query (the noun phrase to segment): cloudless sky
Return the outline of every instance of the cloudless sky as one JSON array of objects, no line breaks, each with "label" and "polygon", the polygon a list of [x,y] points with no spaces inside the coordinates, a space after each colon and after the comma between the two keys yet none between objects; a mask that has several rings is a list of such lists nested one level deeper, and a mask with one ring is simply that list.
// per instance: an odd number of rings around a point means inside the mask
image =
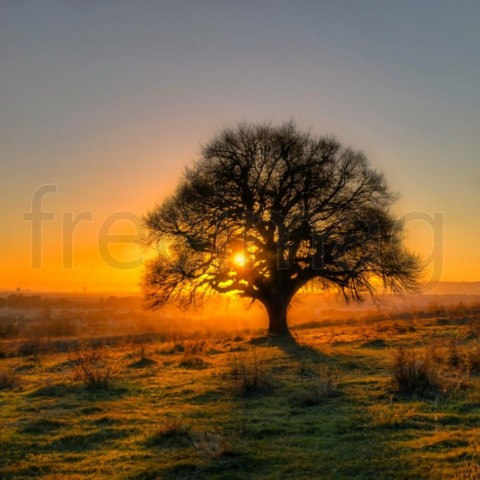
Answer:
[{"label": "cloudless sky", "polygon": [[[138,290],[141,267],[126,264],[143,254],[135,244],[112,245],[106,254],[97,243],[106,228],[111,233],[135,234],[134,222],[119,212],[132,212],[137,219],[172,191],[185,165],[198,157],[201,144],[208,141],[219,129],[240,120],[281,122],[290,119],[318,134],[333,133],[344,143],[365,151],[374,166],[384,172],[392,188],[402,194],[395,213],[406,216],[407,245],[427,259],[434,253],[426,279],[480,281],[480,157],[480,1],[240,1],[0,0],[0,288],[67,290]],[[32,267],[32,223],[23,216],[32,209],[32,196],[39,187],[55,184],[57,193],[44,195],[42,209],[56,216],[42,223],[41,268]],[[80,222],[71,234],[67,218],[86,212],[93,220]],[[65,262],[72,237],[71,266]]]}]

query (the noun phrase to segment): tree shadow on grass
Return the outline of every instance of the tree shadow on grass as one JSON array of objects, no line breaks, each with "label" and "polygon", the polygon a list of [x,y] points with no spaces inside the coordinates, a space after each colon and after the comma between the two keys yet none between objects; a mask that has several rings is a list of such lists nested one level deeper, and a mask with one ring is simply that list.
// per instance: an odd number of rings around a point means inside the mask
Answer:
[{"label": "tree shadow on grass", "polygon": [[199,475],[196,464],[185,461],[182,463],[178,463],[174,466],[166,469],[151,468],[138,473],[136,473],[128,477],[128,480],[156,480],[160,479],[171,480],[183,479],[188,480],[202,480],[206,477]]},{"label": "tree shadow on grass", "polygon": [[104,428],[93,432],[88,433],[68,434],[53,440],[47,445],[47,450],[51,451],[66,452],[77,452],[88,451],[98,449],[99,446],[112,441],[119,440],[131,435],[131,431],[126,429],[108,428]]},{"label": "tree shadow on grass", "polygon": [[298,360],[300,359],[318,362],[331,362],[331,357],[306,344],[303,343],[294,336],[290,335],[282,336],[270,335],[272,336],[263,336],[252,338],[248,343],[255,346],[268,347],[276,347],[280,349],[289,356]]},{"label": "tree shadow on grass", "polygon": [[102,389],[88,388],[82,385],[76,384],[66,384],[61,384],[47,385],[39,388],[28,394],[28,396],[32,398],[43,397],[60,398],[71,397],[77,397],[83,400],[90,401],[99,401],[123,395],[129,390],[125,387],[121,386],[110,386],[112,387]]},{"label": "tree shadow on grass", "polygon": [[346,371],[351,371],[359,369],[360,367],[355,357],[344,354],[340,352],[327,354],[316,348],[303,342],[301,338],[295,336],[277,337],[273,336],[268,338],[268,344],[279,348],[293,360],[310,362],[318,364],[326,364],[330,366],[339,368]]},{"label": "tree shadow on grass", "polygon": [[129,480],[165,479],[172,480],[182,479],[189,480],[206,480],[210,478],[226,478],[234,480],[243,480],[246,478],[255,478],[255,474],[264,467],[264,462],[260,459],[244,453],[235,455],[226,455],[219,458],[211,459],[203,459],[199,458],[195,461],[184,460],[179,462],[172,466],[158,469],[155,468],[147,470],[129,477]]},{"label": "tree shadow on grass", "polygon": [[20,430],[21,433],[26,434],[42,435],[46,434],[50,434],[62,429],[69,425],[63,420],[53,418],[41,417],[37,418],[25,425]]}]

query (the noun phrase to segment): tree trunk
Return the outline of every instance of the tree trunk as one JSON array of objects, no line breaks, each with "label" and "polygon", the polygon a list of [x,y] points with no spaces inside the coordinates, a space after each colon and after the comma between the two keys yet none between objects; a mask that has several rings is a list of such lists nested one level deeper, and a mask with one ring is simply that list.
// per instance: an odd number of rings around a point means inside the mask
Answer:
[{"label": "tree trunk", "polygon": [[284,298],[278,297],[269,300],[268,302],[264,302],[269,318],[269,322],[268,333],[274,335],[288,336],[290,334],[287,323],[287,309],[290,301]]}]

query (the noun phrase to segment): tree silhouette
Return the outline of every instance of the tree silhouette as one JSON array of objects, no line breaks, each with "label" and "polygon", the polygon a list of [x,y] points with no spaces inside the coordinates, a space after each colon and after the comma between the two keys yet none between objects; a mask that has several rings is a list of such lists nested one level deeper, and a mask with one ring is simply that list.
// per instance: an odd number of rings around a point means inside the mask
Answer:
[{"label": "tree silhouette", "polygon": [[287,309],[293,296],[307,284],[322,289],[334,286],[340,289],[346,300],[360,301],[365,293],[375,295],[374,285],[380,278],[384,286],[395,291],[414,290],[420,270],[420,260],[402,247],[402,225],[390,214],[390,208],[396,197],[389,189],[382,173],[372,169],[363,153],[344,147],[333,137],[317,137],[309,132],[300,132],[292,121],[278,126],[267,124],[256,125],[243,123],[222,131],[202,149],[202,158],[186,170],[176,192],[146,216],[145,221],[149,241],[167,246],[146,267],[144,286],[146,297],[152,308],[157,308],[171,301],[187,307],[197,299],[213,292],[235,294],[257,300],[265,306],[269,320],[269,334],[288,334]]}]

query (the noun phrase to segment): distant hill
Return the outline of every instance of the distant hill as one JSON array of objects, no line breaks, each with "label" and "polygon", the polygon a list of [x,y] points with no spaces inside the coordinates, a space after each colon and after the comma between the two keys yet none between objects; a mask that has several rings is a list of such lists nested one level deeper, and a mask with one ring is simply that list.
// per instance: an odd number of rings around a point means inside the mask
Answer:
[{"label": "distant hill", "polygon": [[422,285],[422,292],[429,295],[476,295],[474,296],[480,295],[480,282],[429,282]]}]

